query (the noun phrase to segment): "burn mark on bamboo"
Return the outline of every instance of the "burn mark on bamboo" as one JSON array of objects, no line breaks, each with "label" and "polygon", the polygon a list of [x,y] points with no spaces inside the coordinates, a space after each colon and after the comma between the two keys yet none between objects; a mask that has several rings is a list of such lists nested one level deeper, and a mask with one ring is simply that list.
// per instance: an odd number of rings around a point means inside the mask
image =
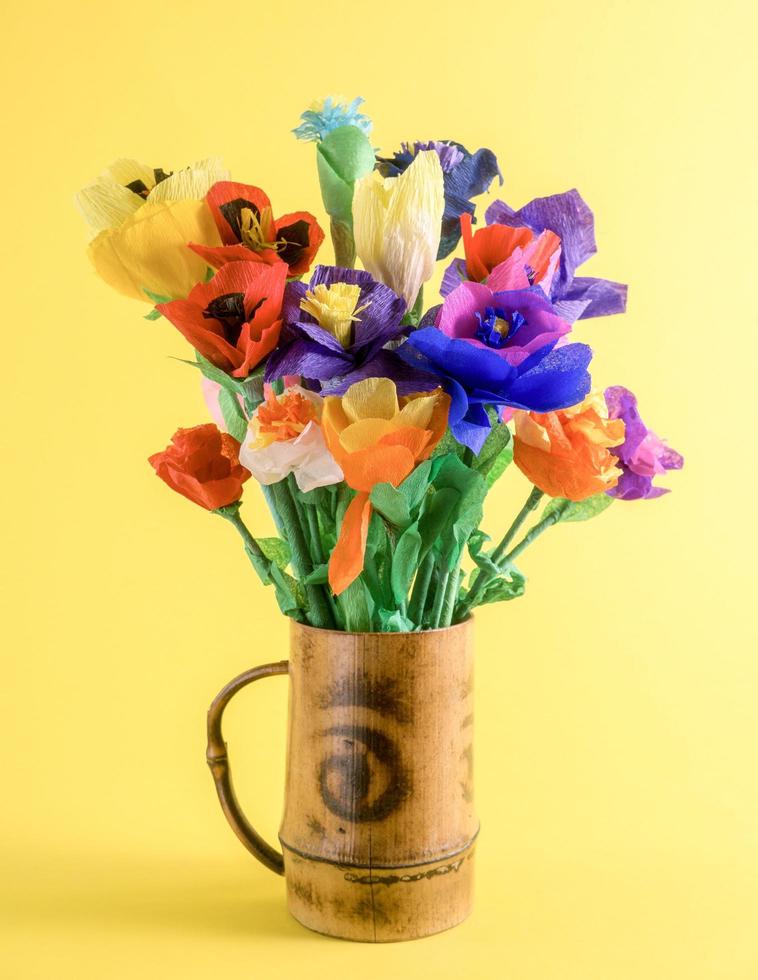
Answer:
[{"label": "burn mark on bamboo", "polygon": [[405,724],[412,721],[411,705],[398,693],[398,682],[396,678],[389,677],[381,678],[373,677],[364,672],[360,677],[350,674],[335,680],[321,692],[318,703],[320,708],[324,710],[337,707],[362,707],[375,711],[380,715],[393,717],[398,721]]},{"label": "burn mark on bamboo", "polygon": [[400,883],[412,883],[456,872],[460,869],[466,859],[464,856],[446,865],[415,873],[382,875],[374,873],[363,875],[358,875],[352,872],[346,872],[344,876],[345,880],[355,884],[366,885],[382,885],[389,886]]},{"label": "burn mark on bamboo", "polygon": [[411,792],[410,776],[402,764],[397,746],[388,736],[372,727],[344,724],[331,727],[319,733],[324,737],[338,739],[338,747],[321,761],[318,771],[318,782],[322,799],[329,810],[341,819],[354,823],[383,820],[399,807]]}]

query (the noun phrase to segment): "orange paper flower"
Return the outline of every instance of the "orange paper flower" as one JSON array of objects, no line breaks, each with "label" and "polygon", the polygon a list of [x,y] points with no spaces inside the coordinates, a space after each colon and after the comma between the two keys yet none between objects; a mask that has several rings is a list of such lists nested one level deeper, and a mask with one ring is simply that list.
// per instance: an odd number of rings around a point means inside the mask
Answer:
[{"label": "orange paper flower", "polygon": [[170,487],[192,501],[209,510],[214,510],[238,501],[242,494],[242,485],[250,476],[250,472],[239,463],[239,444],[229,433],[222,433],[215,424],[209,423],[186,429],[179,429],[172,437],[171,444],[164,450],[149,457],[149,461],[160,478]]},{"label": "orange paper flower", "polygon": [[329,582],[335,594],[343,592],[362,571],[371,509],[369,494],[377,483],[388,482],[397,487],[413,470],[419,462],[429,457],[446,429],[450,397],[440,389],[399,399],[394,382],[385,378],[369,378],[352,385],[343,397],[326,397],[322,418],[322,425],[328,448],[343,471],[346,483],[357,492],[344,515],[339,537],[329,562]]},{"label": "orange paper flower", "polygon": [[615,486],[621,474],[616,458],[608,449],[624,442],[624,423],[621,419],[610,420],[603,394],[598,392],[590,395],[581,403],[570,408],[544,414],[517,412],[515,418],[514,461],[533,484],[550,496],[579,501]]}]

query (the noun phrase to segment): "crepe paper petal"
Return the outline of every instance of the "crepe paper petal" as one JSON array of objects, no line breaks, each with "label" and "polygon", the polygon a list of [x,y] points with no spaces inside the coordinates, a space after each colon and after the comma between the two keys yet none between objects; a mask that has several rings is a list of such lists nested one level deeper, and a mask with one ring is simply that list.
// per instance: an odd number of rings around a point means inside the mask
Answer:
[{"label": "crepe paper petal", "polygon": [[628,287],[624,284],[603,279],[584,277],[575,277],[570,287],[566,292],[563,298],[566,302],[579,301],[585,304],[579,317],[583,319],[618,314],[626,311]]},{"label": "crepe paper petal", "polygon": [[382,179],[375,171],[356,182],[353,205],[356,250],[365,268],[377,279],[403,298],[409,309],[413,306],[420,288],[434,273],[444,202],[443,176],[438,155],[433,151],[420,151],[408,169],[398,177]]},{"label": "crepe paper petal", "polygon": [[359,385],[355,385],[342,399],[342,407],[347,417],[352,423],[364,419],[391,419],[400,412],[395,387],[391,380],[384,378],[371,378]]},{"label": "crepe paper petal", "polygon": [[147,198],[148,203],[163,201],[202,200],[215,183],[226,180],[229,174],[219,157],[212,157],[198,162],[169,174],[166,178],[158,182],[150,191]]},{"label": "crepe paper petal", "polygon": [[123,160],[117,162],[112,166],[121,170],[120,179],[116,179],[107,171],[76,194],[75,200],[78,208],[91,230],[91,238],[99,233],[119,226],[144,205],[144,199],[125,186],[133,180],[153,180],[153,171],[135,161]]},{"label": "crepe paper petal", "polygon": [[455,258],[446,269],[443,276],[440,288],[440,292],[441,296],[445,297],[467,279],[465,259],[459,258]]},{"label": "crepe paper petal", "polygon": [[398,395],[407,395],[421,391],[431,391],[440,386],[440,380],[438,376],[424,371],[406,362],[395,351],[381,350],[366,363],[342,376],[336,375],[329,380],[323,382],[321,391],[323,395],[343,395],[351,385],[368,378],[390,378],[395,384]]},{"label": "crepe paper petal", "polygon": [[507,403],[514,407],[527,408],[539,412],[547,412],[577,404],[583,400],[590,391],[591,381],[587,368],[592,357],[592,349],[584,344],[570,344],[551,351],[535,366],[522,375],[510,386]]},{"label": "crepe paper petal", "polygon": [[179,297],[186,296],[197,282],[205,277],[206,263],[185,246],[189,240],[214,245],[219,244],[218,234],[208,209],[202,201],[185,200],[144,204],[116,228],[103,231],[90,243],[89,254],[96,271],[112,287],[127,296],[147,302],[146,291],[162,296]]},{"label": "crepe paper petal", "polygon": [[187,429],[179,429],[172,437],[171,443],[165,450],[150,457],[149,461],[158,476],[170,487],[192,501],[209,510],[214,510],[238,501],[242,494],[242,485],[251,475],[239,462],[239,445],[228,433],[221,433],[215,424],[210,423]]},{"label": "crepe paper petal", "polygon": [[577,267],[589,259],[596,251],[593,213],[575,188],[564,193],[535,199],[516,212],[502,201],[496,201],[488,208],[485,217],[488,224],[496,223],[513,226],[526,226],[537,232],[549,230],[557,234],[561,241],[562,250],[560,268],[556,284],[560,292],[570,285]]},{"label": "crepe paper petal", "polygon": [[204,246],[190,241],[187,246],[205,261],[211,268],[218,269],[231,262],[257,262],[272,265],[282,261],[278,254],[270,249],[255,253],[244,245],[239,244],[214,247]]},{"label": "crepe paper petal", "polygon": [[290,344],[278,348],[269,359],[266,366],[265,379],[271,381],[284,376],[296,374],[311,380],[343,375],[350,369],[350,359],[326,349],[315,341],[297,340]]},{"label": "crepe paper petal", "polygon": [[451,426],[451,431],[458,442],[472,450],[475,455],[479,454],[490,432],[491,424],[489,417],[481,405],[471,405],[466,414],[457,422]]},{"label": "crepe paper petal", "polygon": [[328,580],[334,594],[339,595],[358,577],[363,569],[368,531],[372,510],[368,493],[358,493],[352,500],[343,516],[338,539],[330,557],[328,571]]},{"label": "crepe paper petal", "polygon": [[668,491],[664,488],[656,487],[653,482],[655,477],[671,469],[681,469],[684,464],[684,458],[669,446],[645,425],[640,415],[635,394],[622,386],[614,386],[606,389],[605,396],[610,417],[622,420],[625,426],[625,437],[622,443],[612,450],[618,460],[622,473],[616,487],[608,492],[613,496],[626,500],[652,499]]}]

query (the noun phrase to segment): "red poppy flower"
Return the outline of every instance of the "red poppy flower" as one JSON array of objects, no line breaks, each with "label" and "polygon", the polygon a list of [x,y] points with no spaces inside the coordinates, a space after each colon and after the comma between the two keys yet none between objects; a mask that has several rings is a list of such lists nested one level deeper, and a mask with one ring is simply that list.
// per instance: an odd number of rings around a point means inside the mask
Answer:
[{"label": "red poppy flower", "polygon": [[176,300],[157,306],[161,313],[174,324],[197,351],[219,368],[238,378],[245,378],[276,346],[282,326],[281,308],[287,273],[287,266],[283,262],[272,266],[247,261],[225,264],[209,282],[196,284],[185,300]]},{"label": "red poppy flower", "polygon": [[256,261],[271,265],[280,262],[287,265],[291,278],[306,273],[324,237],[324,233],[313,215],[307,212],[295,212],[274,220],[270,200],[262,190],[254,186],[228,181],[221,181],[212,186],[205,199],[211,211],[223,243],[219,248],[192,243],[189,247],[216,269],[233,261]]},{"label": "red poppy flower", "polygon": [[242,494],[242,485],[252,474],[239,463],[239,444],[231,435],[221,432],[215,424],[209,423],[186,429],[179,429],[172,437],[171,443],[165,450],[150,457],[149,461],[160,478],[170,487],[192,501],[209,510],[214,510],[238,501]]}]

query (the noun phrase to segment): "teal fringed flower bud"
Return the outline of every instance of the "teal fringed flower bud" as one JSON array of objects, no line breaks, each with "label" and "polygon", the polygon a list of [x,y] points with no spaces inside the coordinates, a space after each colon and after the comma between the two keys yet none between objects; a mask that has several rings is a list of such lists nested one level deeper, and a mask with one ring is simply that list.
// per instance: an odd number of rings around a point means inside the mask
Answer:
[{"label": "teal fringed flower bud", "polygon": [[325,208],[331,219],[331,232],[337,265],[348,268],[354,266],[355,250],[353,235],[352,202],[355,182],[374,170],[375,154],[367,134],[371,131],[371,121],[357,110],[363,100],[359,98],[351,101],[328,98],[302,114],[303,123],[294,131],[298,139],[317,142],[317,164],[322,196]]}]

